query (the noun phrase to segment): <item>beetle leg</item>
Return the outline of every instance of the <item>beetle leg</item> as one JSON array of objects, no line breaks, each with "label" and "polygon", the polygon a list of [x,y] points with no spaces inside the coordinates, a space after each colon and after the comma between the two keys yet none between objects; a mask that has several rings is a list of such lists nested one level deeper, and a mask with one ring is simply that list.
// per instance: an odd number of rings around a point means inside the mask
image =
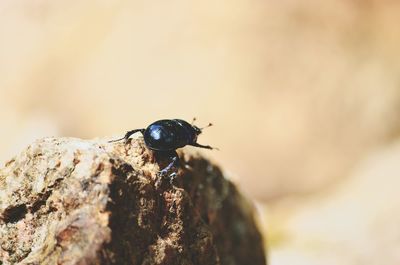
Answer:
[{"label": "beetle leg", "polygon": [[188,145],[190,145],[196,147],[207,149],[214,150],[212,149],[218,150],[220,149],[213,147],[212,147],[208,145],[202,145],[198,143],[192,143]]},{"label": "beetle leg", "polygon": [[129,138],[130,136],[138,132],[142,132],[140,133],[144,134],[145,129],[137,129],[129,131],[128,131],[123,138],[118,139],[109,141],[109,143],[113,142],[122,141],[120,140],[125,140],[125,143]]},{"label": "beetle leg", "polygon": [[[160,176],[165,176],[172,167],[178,167],[180,163],[180,160],[178,154],[175,152],[174,152],[170,163],[163,169],[159,172]],[[170,175],[173,179],[176,175],[176,174],[175,172]]]},{"label": "beetle leg", "polygon": [[173,184],[173,183],[176,177],[177,177],[177,174],[178,173],[174,172],[170,174],[169,177],[169,181],[172,186]]}]

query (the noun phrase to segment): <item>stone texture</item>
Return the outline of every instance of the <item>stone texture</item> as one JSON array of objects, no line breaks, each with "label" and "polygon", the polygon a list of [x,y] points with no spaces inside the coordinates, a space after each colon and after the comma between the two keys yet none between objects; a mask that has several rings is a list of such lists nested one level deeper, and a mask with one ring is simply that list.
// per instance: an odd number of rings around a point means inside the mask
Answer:
[{"label": "stone texture", "polygon": [[142,138],[134,139],[127,143],[108,143],[104,140],[89,141],[71,138],[46,138],[35,142],[19,155],[7,162],[0,172],[0,264],[140,264],[144,265],[159,264],[203,264],[244,264],[266,264],[261,236],[255,224],[251,205],[240,195],[234,185],[224,178],[219,168],[197,154],[179,153],[183,163],[172,186],[168,179],[158,176],[159,168],[168,162],[154,156],[144,145]]}]

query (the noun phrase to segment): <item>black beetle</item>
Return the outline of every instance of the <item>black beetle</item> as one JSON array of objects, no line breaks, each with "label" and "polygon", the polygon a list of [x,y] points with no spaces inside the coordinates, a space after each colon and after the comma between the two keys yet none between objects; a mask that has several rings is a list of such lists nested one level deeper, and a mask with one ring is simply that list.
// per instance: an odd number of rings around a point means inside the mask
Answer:
[{"label": "black beetle", "polygon": [[[194,125],[193,126],[194,118],[192,124],[180,119],[162,119],[164,120],[159,120],[151,124],[145,129],[135,129],[127,132],[123,138],[110,141],[113,142],[123,140],[127,141],[132,134],[139,132],[143,135],[145,144],[149,149],[154,151],[156,154],[169,157],[171,161],[167,167],[160,171],[160,175],[164,175],[174,166],[179,166],[179,157],[175,150],[182,147],[189,145],[196,147],[208,149],[217,149],[210,146],[197,143],[197,136],[202,133],[202,129]],[[172,178],[177,174],[173,173],[170,178]],[[212,126],[211,123],[206,127]]]}]

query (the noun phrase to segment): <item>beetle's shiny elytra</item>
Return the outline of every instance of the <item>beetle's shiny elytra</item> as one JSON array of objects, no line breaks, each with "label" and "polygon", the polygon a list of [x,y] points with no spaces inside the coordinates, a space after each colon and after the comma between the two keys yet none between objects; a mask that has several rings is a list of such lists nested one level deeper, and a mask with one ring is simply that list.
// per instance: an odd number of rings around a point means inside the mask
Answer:
[{"label": "beetle's shiny elytra", "polygon": [[202,132],[198,127],[194,126],[183,120],[174,119],[172,120],[160,120],[153,123],[145,129],[144,136],[145,142],[149,149],[160,151],[169,151],[186,146],[197,142],[197,136]]},{"label": "beetle's shiny elytra", "polygon": [[[202,145],[197,143],[197,136],[202,133],[202,129],[183,120],[179,119],[162,119],[164,120],[159,120],[151,124],[145,129],[135,129],[127,132],[123,138],[111,141],[112,142],[123,140],[127,141],[132,134],[139,132],[143,135],[146,146],[153,151],[161,153],[169,153],[174,152],[174,156],[172,156],[172,161],[166,168],[161,171],[161,174],[165,174],[170,168],[179,163],[179,158],[175,151],[177,149],[189,145],[201,148],[210,149],[216,149],[208,145]],[[211,126],[212,124],[207,125]]]}]

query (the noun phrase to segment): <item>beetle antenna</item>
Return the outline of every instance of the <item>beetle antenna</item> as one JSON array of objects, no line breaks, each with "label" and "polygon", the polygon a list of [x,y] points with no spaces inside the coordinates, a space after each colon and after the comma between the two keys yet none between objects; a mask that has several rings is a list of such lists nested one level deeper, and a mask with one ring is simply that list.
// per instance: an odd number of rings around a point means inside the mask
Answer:
[{"label": "beetle antenna", "polygon": [[195,121],[198,119],[195,117],[193,117],[191,124],[193,126]]},{"label": "beetle antenna", "polygon": [[202,130],[209,127],[213,126],[212,122],[211,124],[210,122],[207,126],[200,128]]}]

